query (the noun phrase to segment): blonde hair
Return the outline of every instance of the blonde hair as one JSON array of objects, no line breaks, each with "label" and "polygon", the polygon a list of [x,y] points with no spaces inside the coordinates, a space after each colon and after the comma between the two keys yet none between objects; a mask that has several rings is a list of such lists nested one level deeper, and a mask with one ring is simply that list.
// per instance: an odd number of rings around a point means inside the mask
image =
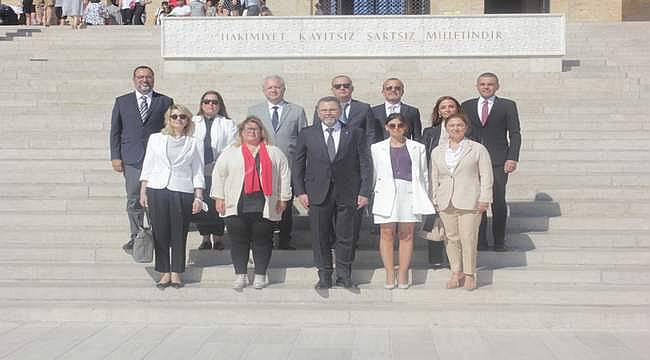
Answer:
[{"label": "blonde hair", "polygon": [[241,146],[243,142],[243,138],[242,134],[245,128],[246,124],[253,123],[257,125],[260,129],[261,141],[268,145],[272,145],[270,140],[266,129],[262,122],[258,117],[254,116],[249,116],[238,125],[237,137],[234,143],[237,146]]},{"label": "blonde hair", "polygon": [[164,118],[164,122],[165,126],[161,131],[162,134],[167,135],[174,135],[174,131],[171,127],[170,122],[170,117],[173,111],[176,110],[187,116],[187,124],[184,129],[183,132],[184,135],[189,136],[193,135],[194,131],[194,124],[192,120],[192,114],[188,108],[180,104],[172,104],[165,113]]}]

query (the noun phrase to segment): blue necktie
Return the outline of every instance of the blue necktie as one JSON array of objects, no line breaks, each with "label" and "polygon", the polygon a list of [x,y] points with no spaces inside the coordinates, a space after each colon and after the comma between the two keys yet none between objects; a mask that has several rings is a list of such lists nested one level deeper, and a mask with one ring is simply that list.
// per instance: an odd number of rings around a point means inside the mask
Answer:
[{"label": "blue necktie", "polygon": [[278,112],[279,106],[273,106],[273,112],[271,120],[274,132],[278,132],[277,131],[279,124],[279,114]]}]

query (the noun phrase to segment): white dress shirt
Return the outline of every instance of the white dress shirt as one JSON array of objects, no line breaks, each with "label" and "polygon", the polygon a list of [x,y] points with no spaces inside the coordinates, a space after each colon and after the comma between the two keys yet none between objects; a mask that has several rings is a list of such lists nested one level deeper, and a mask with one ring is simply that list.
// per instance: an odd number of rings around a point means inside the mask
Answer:
[{"label": "white dress shirt", "polygon": [[143,94],[136,90],[135,93],[138,108],[140,108],[142,101],[142,96],[145,96],[147,100],[148,109],[151,109],[151,103],[152,99],[153,91],[148,92],[150,93],[144,94]]},{"label": "white dress shirt", "polygon": [[401,102],[395,103],[397,104],[392,104],[388,102],[385,102],[386,116],[388,116],[393,113],[400,113],[401,107]]},{"label": "white dress shirt", "polygon": [[481,97],[478,98],[477,107],[477,112],[479,116],[479,120],[481,118],[482,110],[484,101],[487,100],[488,102],[488,116],[493,106],[495,100],[495,96],[494,95],[489,98],[485,99]]},{"label": "white dress shirt", "polygon": [[287,104],[283,101],[281,101],[281,102],[277,104],[273,104],[269,102],[267,102],[269,113],[269,119],[272,119],[274,110],[273,107],[278,107],[277,112],[278,110],[278,125],[282,116],[283,107]]},{"label": "white dress shirt", "polygon": [[[340,122],[336,122],[334,126],[333,125],[334,130],[332,132],[332,136],[334,140],[335,148],[336,152],[338,152],[340,136],[341,129],[341,125]],[[326,126],[324,122],[321,122],[322,128],[323,133],[326,145],[329,137],[328,126]]]},{"label": "white dress shirt", "polygon": [[447,167],[452,174],[458,164],[463,153],[464,148],[468,141],[465,137],[460,143],[457,149],[455,151],[448,144],[445,153],[445,159]]}]

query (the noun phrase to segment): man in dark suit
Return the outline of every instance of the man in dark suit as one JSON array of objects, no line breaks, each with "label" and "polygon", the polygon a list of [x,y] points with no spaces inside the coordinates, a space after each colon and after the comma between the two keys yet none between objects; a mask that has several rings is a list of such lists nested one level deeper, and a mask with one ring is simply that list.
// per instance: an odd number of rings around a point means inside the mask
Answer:
[{"label": "man in dark suit", "polygon": [[[507,251],[505,240],[507,211],[506,200],[506,187],[508,175],[516,170],[520,152],[521,142],[520,125],[516,103],[508,99],[496,97],[495,93],[499,88],[498,76],[492,73],[483,73],[477,78],[476,87],[481,97],[465,101],[461,106],[462,110],[470,119],[471,123],[470,138],[484,145],[490,154],[494,178],[492,212],[492,231],[494,238],[494,251]],[[486,237],[487,223],[487,215],[483,213],[479,233],[478,250],[485,250],[489,249]]]},{"label": "man in dark suit", "polygon": [[122,248],[129,251],[133,246],[133,240],[143,222],[143,210],[139,203],[140,185],[139,179],[147,143],[150,135],[160,131],[164,126],[164,114],[172,103],[172,99],[162,94],[153,91],[154,83],[154,72],[149,66],[138,66],[133,73],[133,80],[135,91],[116,98],[112,113],[110,136],[111,163],[114,170],[123,174],[125,181],[127,197],[127,210],[130,226],[131,236],[129,241]]},{"label": "man in dark suit", "polygon": [[[366,144],[362,130],[345,126],[338,121],[341,115],[341,108],[338,99],[332,96],[323,98],[318,101],[317,109],[320,122],[304,129],[299,135],[294,157],[293,180],[295,191],[301,204],[309,209],[309,219],[315,265],[318,269],[319,280],[315,289],[329,289],[332,285],[332,274],[334,270],[332,262],[331,239],[335,240],[336,274],[336,285],[350,289],[356,287],[351,278],[351,265],[354,259],[356,237],[354,233],[354,229],[362,208],[368,204],[370,167]],[[336,220],[332,227],[332,219]]]},{"label": "man in dark suit", "polygon": [[[266,101],[252,106],[248,110],[248,114],[256,116],[261,119],[264,125],[272,143],[280,149],[291,163],[299,132],[307,125],[306,114],[303,107],[289,102],[284,99],[284,95],[286,90],[284,79],[277,75],[271,75],[264,79],[262,88]],[[291,245],[291,236],[293,221],[292,206],[293,202],[291,200],[287,202],[287,210],[283,212],[282,219],[279,224],[279,241],[278,248],[285,250],[295,250],[296,248]]]},{"label": "man in dark suit", "polygon": [[422,132],[422,128],[419,109],[415,107],[405,104],[401,100],[404,93],[404,84],[400,79],[394,78],[389,78],[383,82],[382,89],[382,94],[385,99],[385,103],[372,107],[371,111],[373,116],[372,126],[367,129],[368,146],[388,138],[388,134],[385,129],[384,124],[387,117],[393,113],[400,113],[408,123],[409,127],[409,131],[405,136],[412,140],[419,140]]},{"label": "man in dark suit", "polygon": [[[338,75],[331,79],[331,90],[333,94],[338,100],[341,106],[342,112],[339,120],[349,128],[360,128],[365,134],[368,126],[373,124],[373,119],[369,104],[351,98],[354,90],[354,86],[350,77],[346,75]],[[314,111],[313,120],[313,125],[320,122],[317,111]]]}]

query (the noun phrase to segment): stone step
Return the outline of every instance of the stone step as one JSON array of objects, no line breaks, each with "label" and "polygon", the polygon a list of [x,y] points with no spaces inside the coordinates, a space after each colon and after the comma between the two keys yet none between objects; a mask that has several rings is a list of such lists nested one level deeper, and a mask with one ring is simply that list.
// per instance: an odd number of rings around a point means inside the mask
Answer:
[{"label": "stone step", "polygon": [[153,305],[169,302],[186,303],[196,303],[211,302],[217,305],[241,302],[248,304],[281,304],[320,303],[353,304],[372,303],[380,306],[398,303],[412,305],[455,305],[459,304],[472,305],[563,305],[580,304],[584,306],[650,306],[650,293],[647,286],[576,285],[558,284],[542,284],[529,285],[518,283],[480,283],[478,291],[472,293],[460,290],[452,291],[442,288],[446,278],[441,278],[435,282],[424,284],[416,284],[406,291],[387,291],[379,284],[362,284],[358,293],[335,288],[329,291],[330,297],[326,298],[322,297],[306,284],[294,284],[272,283],[260,292],[249,288],[239,292],[233,291],[227,282],[210,284],[189,283],[185,288],[179,291],[172,289],[161,291],[152,286],[152,281],[116,281],[111,283],[82,281],[68,282],[0,282],[0,301],[41,301],[48,302],[87,301],[110,302],[108,301],[147,302]]},{"label": "stone step", "polygon": [[11,322],[19,321],[96,322],[113,322],[159,324],[192,324],[196,326],[251,325],[320,326],[393,326],[398,323],[402,326],[428,327],[434,324],[439,328],[507,329],[571,329],[650,330],[650,306],[617,306],[613,311],[611,306],[578,307],[564,306],[514,305],[496,308],[491,305],[476,305],[468,307],[463,304],[438,306],[426,305],[404,307],[400,304],[377,305],[373,303],[347,304],[257,304],[243,312],[240,304],[218,304],[214,301],[187,303],[172,301],[161,303],[126,301],[114,302],[85,302],[81,301],[51,302],[37,300],[32,302],[18,301],[0,301],[0,320]]},{"label": "stone step", "polygon": [[[650,248],[592,248],[541,248],[530,250],[517,250],[501,253],[487,251],[478,253],[478,265],[492,268],[527,266],[576,265],[594,265],[603,266],[626,265],[644,265],[650,263]],[[0,263],[21,263],[40,262],[44,264],[86,263],[91,264],[130,263],[134,260],[117,245],[111,248],[99,247],[84,247],[61,244],[33,247],[28,242],[25,246],[4,244],[0,256]],[[231,261],[229,250],[219,251],[205,251],[195,250],[197,246],[190,246],[188,252],[188,262],[197,266],[230,265]],[[289,267],[312,266],[312,250],[283,251],[276,250],[272,258],[273,267]],[[355,267],[362,268],[382,268],[378,250],[360,250],[356,252]],[[414,254],[413,267],[428,267],[428,250],[417,250]],[[309,239],[302,236],[309,234],[305,231],[298,231],[294,234],[296,245],[303,249],[308,249]],[[417,239],[418,248],[425,246],[426,240]],[[361,242],[368,242],[363,238]]]},{"label": "stone step", "polygon": [[[646,265],[618,265],[614,266],[566,264],[564,265],[530,265],[515,267],[485,268],[479,267],[477,271],[480,284],[535,284],[546,285],[550,284],[585,285],[646,286],[650,285],[650,268]],[[81,263],[16,263],[0,262],[0,267],[6,275],[4,281],[19,283],[32,281],[39,282],[58,282],[73,283],[81,281],[104,283],[139,281],[145,282],[158,281],[159,275],[150,264],[118,263],[103,263],[99,264]],[[303,286],[311,288],[318,278],[316,269],[306,262],[296,267],[291,267],[284,263],[276,265],[276,255],[272,260],[267,273],[271,283],[280,285]],[[183,276],[184,281],[191,284],[222,284],[231,285],[234,277],[234,270],[229,260],[223,264],[204,267],[189,264]],[[437,270],[429,269],[427,265],[414,264],[411,269],[410,277],[413,283],[424,287],[437,288],[451,277],[448,269]],[[385,271],[381,264],[371,267],[354,263],[352,274],[353,281],[370,285],[383,287],[385,280]],[[248,271],[251,276],[253,271],[251,266]]]}]

